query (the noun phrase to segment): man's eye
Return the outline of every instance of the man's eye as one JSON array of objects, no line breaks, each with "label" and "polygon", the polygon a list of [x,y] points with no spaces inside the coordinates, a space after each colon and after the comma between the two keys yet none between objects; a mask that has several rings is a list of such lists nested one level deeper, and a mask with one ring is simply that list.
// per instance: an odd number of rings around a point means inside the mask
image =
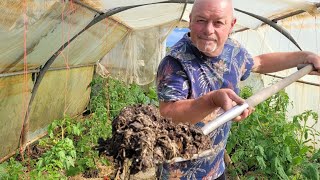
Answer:
[{"label": "man's eye", "polygon": [[221,21],[218,21],[213,24],[217,27],[221,27],[221,26],[225,25],[225,23]]},{"label": "man's eye", "polygon": [[201,23],[206,21],[202,19],[198,19],[197,22],[201,22]]}]

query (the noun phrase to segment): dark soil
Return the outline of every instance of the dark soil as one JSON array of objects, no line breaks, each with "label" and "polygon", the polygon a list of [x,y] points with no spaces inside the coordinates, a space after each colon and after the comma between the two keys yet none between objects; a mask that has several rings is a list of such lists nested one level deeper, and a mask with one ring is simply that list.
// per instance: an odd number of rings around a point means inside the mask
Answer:
[{"label": "dark soil", "polygon": [[31,151],[30,156],[34,159],[39,159],[37,158],[41,157],[42,154],[46,152],[46,149],[38,146],[38,144],[34,145],[31,146]]},{"label": "dark soil", "polygon": [[[34,143],[36,144],[32,144],[26,148],[26,155],[32,159],[39,159],[37,158],[42,157],[40,156],[48,150],[44,148],[43,148],[38,145],[38,143]],[[20,161],[20,162],[23,161],[23,157],[22,159],[21,154],[17,154],[17,157],[16,155],[15,160]]]},{"label": "dark soil", "polygon": [[120,169],[123,168],[125,160],[131,159],[132,164],[130,167],[130,173],[133,174],[147,169],[156,165],[156,163],[160,163],[175,157],[179,157],[188,158],[195,154],[208,149],[211,147],[211,141],[209,137],[204,135],[200,129],[190,124],[175,124],[169,119],[163,118],[156,107],[149,105],[133,105],[135,106],[126,107],[120,112],[119,116],[115,118],[112,124],[112,138],[105,140],[99,139],[99,145],[97,148],[100,155],[104,154],[108,156],[113,156],[116,164],[118,165]]},{"label": "dark soil", "polygon": [[99,170],[97,169],[89,169],[87,170],[83,173],[83,177],[88,178],[95,178],[99,177]]}]

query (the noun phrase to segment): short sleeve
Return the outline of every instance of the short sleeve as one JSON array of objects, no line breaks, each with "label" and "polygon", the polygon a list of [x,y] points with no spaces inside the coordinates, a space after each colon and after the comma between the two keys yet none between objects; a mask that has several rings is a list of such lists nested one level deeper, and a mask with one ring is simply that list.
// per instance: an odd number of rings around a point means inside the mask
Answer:
[{"label": "short sleeve", "polygon": [[187,78],[187,76],[181,65],[179,61],[174,58],[170,56],[166,56],[160,63],[158,68],[157,75],[157,79],[156,81],[158,97],[159,101],[175,101],[179,100],[186,99],[188,98],[189,86],[189,82]]},{"label": "short sleeve", "polygon": [[252,56],[251,56],[245,48],[242,48],[243,54],[243,60],[242,71],[242,75],[240,79],[242,81],[246,80],[249,76],[254,63],[253,60]]}]

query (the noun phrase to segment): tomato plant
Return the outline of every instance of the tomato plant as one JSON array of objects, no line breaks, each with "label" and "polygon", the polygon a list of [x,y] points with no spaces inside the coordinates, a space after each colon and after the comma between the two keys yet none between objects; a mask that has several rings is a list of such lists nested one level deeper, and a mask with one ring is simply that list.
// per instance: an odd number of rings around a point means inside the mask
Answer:
[{"label": "tomato plant", "polygon": [[[254,112],[247,119],[242,122],[233,124],[227,146],[227,150],[234,165],[229,168],[230,173],[244,178],[255,179],[319,179],[319,156],[312,156],[320,153],[314,148],[317,142],[315,138],[319,133],[314,127],[318,120],[317,112],[307,111],[294,117],[293,120],[289,120],[286,115],[287,108],[290,104],[289,97],[284,91],[281,91],[256,107]],[[253,94],[250,87],[244,87],[241,92],[241,96],[246,99]]]}]

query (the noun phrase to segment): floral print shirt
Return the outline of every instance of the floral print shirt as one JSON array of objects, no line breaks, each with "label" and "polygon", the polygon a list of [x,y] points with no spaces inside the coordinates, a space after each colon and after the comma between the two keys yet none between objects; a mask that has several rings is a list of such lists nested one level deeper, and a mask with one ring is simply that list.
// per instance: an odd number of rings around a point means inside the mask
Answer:
[{"label": "floral print shirt", "polygon": [[[183,38],[174,45],[171,50],[161,62],[158,68],[157,79],[157,85],[158,97],[160,101],[176,101],[186,99],[195,99],[200,97],[211,91],[223,88],[229,88],[233,90],[238,94],[239,92],[238,81],[246,79],[249,75],[253,64],[253,60],[250,54],[236,41],[229,38],[225,44],[221,55],[214,57],[208,57],[199,51],[192,43],[187,32]],[[224,151],[231,125],[230,121],[210,133],[213,143],[214,155],[209,156],[190,161],[168,164],[159,165],[157,174],[160,179],[216,179],[225,171],[224,156]],[[201,127],[205,125],[202,121],[196,124]]]}]

